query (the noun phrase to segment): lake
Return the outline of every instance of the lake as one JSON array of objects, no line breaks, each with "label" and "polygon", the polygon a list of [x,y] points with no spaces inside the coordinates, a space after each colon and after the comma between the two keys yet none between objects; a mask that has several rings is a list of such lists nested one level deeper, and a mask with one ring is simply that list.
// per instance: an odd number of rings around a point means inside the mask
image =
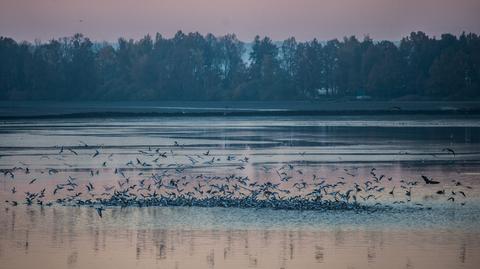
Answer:
[{"label": "lake", "polygon": [[[142,117],[34,118],[4,119],[0,127],[0,193],[2,203],[0,217],[0,268],[100,268],[104,266],[119,268],[447,268],[477,268],[480,261],[480,121],[479,116],[459,115],[407,115],[359,116],[334,116]],[[111,196],[112,191],[136,184],[137,193],[153,193],[145,187],[152,176],[164,178],[158,193],[178,198],[180,190],[193,192],[195,184],[221,186],[228,177],[230,189],[239,184],[237,178],[248,178],[247,188],[276,184],[287,191],[282,199],[307,196],[321,184],[339,185],[322,198],[334,203],[344,201],[340,197],[356,184],[366,192],[367,187],[376,185],[371,199],[357,193],[359,202],[372,210],[288,210],[267,206],[260,208],[211,206],[105,206],[101,218],[97,211],[98,205],[78,205],[79,201]],[[25,192],[40,194],[43,188],[42,203],[53,201],[51,206],[37,206],[38,194],[31,206],[25,204]],[[421,175],[440,183],[426,185]],[[76,196],[56,204],[55,199]],[[169,184],[172,179],[178,181],[173,189]],[[239,191],[231,196],[244,195]]]}]

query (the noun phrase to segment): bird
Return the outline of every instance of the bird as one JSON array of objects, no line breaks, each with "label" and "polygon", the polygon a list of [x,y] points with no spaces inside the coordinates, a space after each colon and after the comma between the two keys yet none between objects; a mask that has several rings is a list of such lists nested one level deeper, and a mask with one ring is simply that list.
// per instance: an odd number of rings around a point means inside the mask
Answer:
[{"label": "bird", "polygon": [[88,148],[90,146],[88,144],[80,140],[79,141],[84,147]]},{"label": "bird", "polygon": [[10,175],[11,178],[14,178],[15,177],[13,173],[11,172],[13,171],[8,170],[6,171],[4,171],[4,175],[8,175],[6,174]]},{"label": "bird", "polygon": [[411,192],[412,188],[411,187],[407,190],[406,191],[405,195],[406,193],[406,196],[411,197]]},{"label": "bird", "polygon": [[102,207],[97,207],[96,209],[97,213],[101,219],[103,216],[102,211],[103,211],[106,209]]},{"label": "bird", "polygon": [[444,148],[443,147],[442,152],[447,151],[453,154],[454,158],[455,156],[455,151],[453,149],[449,148]]},{"label": "bird", "polygon": [[439,182],[437,181],[433,181],[435,180],[430,179],[427,177],[423,175],[421,175],[422,179],[424,180],[426,184],[439,184]]},{"label": "bird", "polygon": [[67,149],[75,155],[78,155],[78,153],[72,149],[70,148]]},{"label": "bird", "polygon": [[389,194],[393,196],[394,195],[394,191],[396,186],[395,185],[389,193]]},{"label": "bird", "polygon": [[[182,155],[171,150],[173,162],[160,164],[162,156],[167,161],[167,152],[161,153],[159,148],[148,147],[148,150],[138,150],[137,157],[133,156],[126,166],[116,168],[112,167],[117,181],[113,186],[103,186],[104,192],[96,194],[93,183],[88,181],[84,184],[81,175],[73,177],[68,175],[66,182],[55,185],[53,190],[57,203],[92,206],[101,219],[107,206],[150,206],[159,205],[224,207],[235,206],[260,208],[265,207],[280,209],[310,209],[314,210],[327,208],[350,209],[375,207],[383,205],[381,198],[384,192],[393,200],[404,190],[403,201],[393,201],[393,204],[403,204],[413,201],[413,188],[421,181],[409,180],[401,180],[398,188],[382,184],[388,181],[394,182],[394,178],[381,174],[376,168],[366,171],[371,173],[362,183],[348,180],[344,176],[349,175],[355,179],[356,173],[351,169],[334,168],[345,175],[335,175],[336,180],[332,182],[326,177],[318,177],[314,174],[310,182],[303,178],[310,177],[310,171],[298,169],[295,163],[283,163],[279,169],[260,165],[258,169],[263,171],[258,181],[232,171],[255,169],[257,163],[247,166],[249,157],[228,154],[221,158],[209,150],[196,154]],[[215,168],[217,164],[226,165],[222,161],[228,161],[229,171],[224,175],[209,171],[201,174],[186,172],[193,168],[197,169],[196,164],[203,163]],[[448,190],[447,201],[463,198],[457,202],[465,202],[467,187],[454,180],[458,189]],[[44,200],[45,188],[41,192],[27,193],[26,204],[44,206],[52,203]],[[27,171],[25,166],[2,170],[5,175],[12,174],[19,170]],[[103,149],[103,145],[91,147],[94,152],[90,158],[96,158]],[[115,162],[110,159],[102,160],[97,163],[104,167],[113,166]],[[424,184],[439,184],[441,183],[421,174]],[[100,170],[94,167],[84,171],[92,176],[100,175]],[[68,170],[48,169],[40,173],[48,171],[50,175],[58,173],[67,173]],[[433,193],[446,195],[446,191],[436,187]],[[19,192],[14,186],[10,191],[14,193]],[[63,148],[67,152],[72,150],[67,146]],[[28,184],[33,184],[38,178],[34,178]],[[77,173],[83,170],[73,170]]]}]

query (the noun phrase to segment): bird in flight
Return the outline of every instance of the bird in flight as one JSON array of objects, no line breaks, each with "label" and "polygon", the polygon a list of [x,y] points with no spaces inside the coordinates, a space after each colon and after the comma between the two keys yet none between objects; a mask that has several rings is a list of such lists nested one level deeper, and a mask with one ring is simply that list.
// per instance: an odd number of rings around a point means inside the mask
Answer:
[{"label": "bird in flight", "polygon": [[454,158],[455,156],[455,151],[453,149],[449,148],[443,148],[442,151],[443,152],[447,151],[453,154]]},{"label": "bird in flight", "polygon": [[435,180],[430,179],[427,177],[423,175],[421,176],[423,180],[424,180],[426,184],[439,184],[439,182],[437,181],[433,181]]}]

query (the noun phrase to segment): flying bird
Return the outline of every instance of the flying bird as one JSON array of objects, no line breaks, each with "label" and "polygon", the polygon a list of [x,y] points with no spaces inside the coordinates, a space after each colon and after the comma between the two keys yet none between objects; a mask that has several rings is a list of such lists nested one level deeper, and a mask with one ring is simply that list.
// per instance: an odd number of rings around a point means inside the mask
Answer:
[{"label": "flying bird", "polygon": [[75,155],[78,155],[77,152],[72,149],[69,148],[67,149]]},{"label": "flying bird", "polygon": [[443,152],[447,151],[453,154],[454,158],[455,156],[455,151],[453,149],[449,148],[443,148],[442,151]]},{"label": "flying bird", "polygon": [[435,180],[430,179],[427,177],[423,175],[421,175],[422,179],[424,180],[426,184],[439,184],[439,182],[437,181],[433,181]]}]

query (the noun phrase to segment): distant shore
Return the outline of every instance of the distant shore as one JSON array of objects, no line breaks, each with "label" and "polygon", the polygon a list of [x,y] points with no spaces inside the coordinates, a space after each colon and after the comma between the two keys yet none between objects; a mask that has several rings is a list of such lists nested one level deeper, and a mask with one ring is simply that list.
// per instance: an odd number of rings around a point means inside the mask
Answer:
[{"label": "distant shore", "polygon": [[101,118],[110,117],[114,118],[139,117],[196,117],[243,116],[320,116],[351,115],[463,115],[480,115],[480,102],[476,101],[468,102],[424,101],[393,102],[389,101],[347,101],[343,102],[335,101],[291,102],[54,102],[48,101],[40,102],[36,101],[8,102],[1,101],[0,106],[0,120],[19,119],[43,119],[66,118]]}]

